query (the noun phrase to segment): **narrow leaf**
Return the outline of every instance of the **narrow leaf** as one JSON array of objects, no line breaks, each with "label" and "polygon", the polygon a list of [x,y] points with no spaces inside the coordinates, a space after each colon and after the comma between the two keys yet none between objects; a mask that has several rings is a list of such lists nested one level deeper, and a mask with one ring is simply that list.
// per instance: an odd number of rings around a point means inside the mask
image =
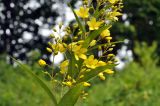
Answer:
[{"label": "narrow leaf", "polygon": [[82,78],[78,79],[77,83],[89,81],[90,79],[96,76],[101,72],[102,72],[106,69],[110,69],[114,67],[115,65],[116,64],[113,64],[109,65],[98,67],[94,69],[90,70],[92,71],[86,72],[83,74],[85,76]]},{"label": "narrow leaf", "polygon": [[57,105],[57,102],[55,97],[51,91],[48,87],[37,75],[33,73],[31,69],[27,66],[21,63],[17,60],[13,58],[12,58],[22,69],[34,78],[36,82],[40,84],[40,85],[49,96],[52,100],[55,106]]},{"label": "narrow leaf", "polygon": [[69,90],[62,98],[59,103],[58,106],[74,106],[78,99],[81,93],[81,92],[84,88],[83,83],[80,83],[78,84],[74,87]]},{"label": "narrow leaf", "polygon": [[74,54],[72,53],[67,52],[66,54],[68,59],[69,59],[68,72],[68,76],[69,74],[72,78],[74,75],[74,71],[76,70],[75,63],[76,65],[76,60]]},{"label": "narrow leaf", "polygon": [[107,25],[103,26],[97,30],[96,30],[92,32],[91,33],[89,36],[88,35],[83,44],[84,49],[85,48],[89,48],[88,47],[91,41],[95,39],[102,31],[110,27],[112,25]]}]

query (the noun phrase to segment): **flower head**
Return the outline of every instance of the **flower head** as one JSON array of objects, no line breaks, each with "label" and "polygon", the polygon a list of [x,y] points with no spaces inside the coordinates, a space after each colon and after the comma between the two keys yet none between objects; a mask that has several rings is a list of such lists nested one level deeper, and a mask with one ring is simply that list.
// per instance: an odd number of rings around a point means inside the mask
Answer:
[{"label": "flower head", "polygon": [[94,59],[94,55],[90,55],[88,58],[88,59],[85,60],[84,63],[86,66],[87,67],[93,69],[95,69],[97,66],[98,60],[96,59]]},{"label": "flower head", "polygon": [[87,50],[86,48],[82,48],[82,45],[71,44],[70,46],[69,44],[69,49],[71,49],[74,53],[74,57],[75,55],[76,60],[79,60],[79,58],[84,59],[84,60],[88,57],[84,54],[88,51]]},{"label": "flower head", "polygon": [[82,84],[86,87],[92,86],[91,85],[91,84],[87,82],[85,82]]},{"label": "flower head", "polygon": [[90,30],[95,30],[99,29],[100,25],[104,22],[101,21],[101,22],[96,21],[96,18],[91,18],[91,20],[87,22],[88,25]]},{"label": "flower head", "polygon": [[102,33],[99,35],[103,38],[110,36],[110,31],[107,29],[106,28],[103,32],[102,30]]},{"label": "flower head", "polygon": [[104,69],[104,73],[111,74],[113,74],[115,72],[110,69],[106,69],[105,71]]},{"label": "flower head", "polygon": [[105,77],[103,73],[102,72],[98,74],[98,76],[101,80],[105,80]]},{"label": "flower head", "polygon": [[122,13],[115,11],[111,12],[107,12],[109,13],[107,15],[108,19],[115,21],[118,21],[118,16],[121,16],[122,14]]},{"label": "flower head", "polygon": [[46,50],[50,53],[52,53],[52,49],[47,47]]},{"label": "flower head", "polygon": [[47,65],[45,61],[41,59],[38,61],[38,64],[43,67]]},{"label": "flower head", "polygon": [[63,61],[60,65],[61,72],[60,70],[61,74],[65,74],[63,73],[67,72],[68,67],[69,63],[69,60],[67,60]]},{"label": "flower head", "polygon": [[117,0],[107,0],[112,4],[113,4],[117,2]]},{"label": "flower head", "polygon": [[96,40],[92,40],[90,44],[88,45],[91,47],[95,45],[96,45]]},{"label": "flower head", "polygon": [[53,48],[54,52],[58,52],[56,53],[61,52],[61,53],[65,52],[66,49],[63,44],[59,43],[57,44],[53,44],[52,46],[52,50]]},{"label": "flower head", "polygon": [[79,10],[75,10],[76,14],[81,17],[84,18],[88,18],[89,15],[88,10],[89,12],[89,8],[80,7],[80,9]]}]

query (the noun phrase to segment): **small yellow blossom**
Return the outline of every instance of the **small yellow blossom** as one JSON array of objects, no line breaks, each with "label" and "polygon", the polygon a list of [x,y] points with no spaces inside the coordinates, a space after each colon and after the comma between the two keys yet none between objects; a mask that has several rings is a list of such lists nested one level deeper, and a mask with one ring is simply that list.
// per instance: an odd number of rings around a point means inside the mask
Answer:
[{"label": "small yellow blossom", "polygon": [[57,44],[52,44],[52,49],[54,49],[54,52],[61,52],[61,53],[65,52],[66,49],[65,48],[63,44],[59,43]]},{"label": "small yellow blossom", "polygon": [[97,61],[99,62],[96,64],[97,67],[101,66],[105,66],[106,64],[106,62],[101,61]]},{"label": "small yellow blossom", "polygon": [[106,29],[99,35],[103,38],[110,36],[110,31],[107,29]]},{"label": "small yellow blossom", "polygon": [[121,16],[122,14],[122,13],[115,11],[111,12],[107,12],[109,13],[107,15],[108,19],[116,21],[118,21],[118,16]]},{"label": "small yellow blossom", "polygon": [[109,54],[106,56],[110,57],[114,57],[116,55],[112,54]]},{"label": "small yellow blossom", "polygon": [[115,72],[110,69],[107,69],[103,71],[108,74],[113,74]]},{"label": "small yellow blossom", "polygon": [[98,76],[101,80],[105,80],[105,77],[103,73],[102,72],[98,74]]},{"label": "small yellow blossom", "polygon": [[41,59],[38,61],[38,62],[40,66],[44,66],[43,67],[47,65],[45,61]]},{"label": "small yellow blossom", "polygon": [[69,60],[67,60],[63,61],[60,65],[60,69],[61,69],[60,73],[63,74],[67,72],[69,63]]},{"label": "small yellow blossom", "polygon": [[112,51],[113,49],[114,48],[109,48],[108,51]]},{"label": "small yellow blossom", "polygon": [[82,84],[86,87],[92,86],[91,85],[91,84],[87,82],[85,82]]},{"label": "small yellow blossom", "polygon": [[106,63],[102,61],[98,61],[97,59],[94,59],[94,55],[90,55],[88,58],[88,59],[85,60],[84,63],[86,66],[87,67],[93,69],[95,69],[97,67],[106,65]]},{"label": "small yellow blossom", "polygon": [[72,48],[73,53],[74,51],[74,55],[77,61],[78,60],[80,59],[78,58],[85,59],[88,57],[84,54],[88,51],[87,50],[86,48],[82,48],[82,46],[80,45],[74,45]]},{"label": "small yellow blossom", "polygon": [[92,40],[90,44],[88,45],[91,47],[95,45],[96,44],[96,40]]},{"label": "small yellow blossom", "polygon": [[109,43],[112,39],[112,37],[107,37],[105,38]]},{"label": "small yellow blossom", "polygon": [[80,7],[80,9],[79,10],[75,10],[76,14],[81,17],[84,18],[88,18],[89,17],[89,13],[87,12],[89,12],[89,8]]},{"label": "small yellow blossom", "polygon": [[52,53],[52,49],[47,47],[46,50],[50,53]]},{"label": "small yellow blossom", "polygon": [[84,63],[88,68],[95,69],[97,66],[98,60],[96,59],[94,59],[94,55],[90,55],[89,58],[84,61]]},{"label": "small yellow blossom", "polygon": [[66,81],[68,82],[63,82],[63,84],[69,87],[73,86],[72,85],[72,82],[70,81]]},{"label": "small yellow blossom", "polygon": [[113,4],[117,2],[117,0],[107,0],[112,4]]},{"label": "small yellow blossom", "polygon": [[80,78],[83,78],[84,76],[85,75],[80,75],[79,79]]},{"label": "small yellow blossom", "polygon": [[96,18],[91,18],[91,20],[87,22],[88,25],[90,30],[95,30],[99,29],[100,25],[104,22],[100,21],[102,22],[98,22],[97,23]]}]

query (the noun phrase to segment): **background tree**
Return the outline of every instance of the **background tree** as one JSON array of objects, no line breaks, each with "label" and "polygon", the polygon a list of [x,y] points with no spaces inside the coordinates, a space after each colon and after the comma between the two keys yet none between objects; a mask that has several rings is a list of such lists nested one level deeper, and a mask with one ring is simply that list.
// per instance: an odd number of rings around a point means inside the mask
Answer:
[{"label": "background tree", "polygon": [[45,29],[51,29],[51,27],[55,24],[55,20],[58,15],[55,5],[56,1],[52,0],[26,0],[28,1],[22,0],[0,0],[0,48],[0,53],[4,53],[5,52],[8,54],[12,56],[17,57],[23,60],[26,58],[26,53],[32,50],[38,49],[41,50],[45,47],[47,40],[48,39],[41,35],[44,35],[41,30]]},{"label": "background tree", "polygon": [[[130,42],[128,46],[128,49],[130,49],[134,52],[133,53],[137,60],[138,58],[135,53],[133,48],[135,43],[135,41],[142,42],[142,41],[147,42],[148,45],[150,45],[154,42],[152,41],[157,41],[159,46],[160,44],[160,38],[159,34],[160,32],[160,20],[159,15],[160,17],[160,0],[149,0],[151,1],[145,0],[124,0],[124,5],[123,12],[124,14],[121,19],[119,23],[118,21],[112,28],[112,31],[111,31],[113,35],[116,35],[116,39],[122,39],[126,38],[129,39]],[[160,48],[157,48],[157,53],[160,53]]]}]

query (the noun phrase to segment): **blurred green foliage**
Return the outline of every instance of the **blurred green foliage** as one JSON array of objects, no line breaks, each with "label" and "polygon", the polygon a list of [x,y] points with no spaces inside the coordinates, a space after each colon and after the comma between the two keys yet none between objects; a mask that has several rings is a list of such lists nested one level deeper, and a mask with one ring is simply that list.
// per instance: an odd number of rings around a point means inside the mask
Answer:
[{"label": "blurred green foliage", "polygon": [[[27,77],[25,73],[24,73],[17,67],[18,68],[13,68],[13,67],[7,64],[3,61],[1,59],[0,64],[0,106],[48,106],[53,105],[50,103],[52,103],[50,99],[46,93],[43,90],[40,86],[34,83],[31,77]],[[38,72],[38,69],[37,70]]]},{"label": "blurred green foliage", "polygon": [[99,84],[96,85],[98,86],[93,86],[89,92],[89,94],[88,98],[84,104],[83,106],[159,106],[160,104],[159,98],[160,96],[160,92],[159,87],[160,89],[160,82],[159,84],[160,78],[160,68],[156,67],[157,68],[151,68],[147,71],[142,67],[138,64],[134,62],[128,64],[126,68],[122,71],[121,72],[117,72],[116,76],[107,79],[107,81]]},{"label": "blurred green foliage", "polygon": [[[111,77],[107,77],[107,81],[101,81],[97,78],[96,82],[91,84],[95,84],[95,86],[91,86],[88,90],[89,95],[88,96],[86,100],[82,100],[81,98],[77,104],[77,106],[159,106],[160,102],[159,100],[160,94],[160,82],[159,84],[160,78],[160,68],[156,66],[157,60],[156,62],[157,57],[154,55],[157,44],[155,43],[154,42],[152,46],[147,46],[147,44],[145,43],[137,43],[135,48],[136,54],[141,57],[140,58],[141,63],[137,63],[134,61],[130,63],[127,64],[125,68],[121,71],[117,71],[117,73]],[[31,78],[24,73],[17,67],[18,68],[13,68],[12,66],[5,64],[2,60],[4,59],[1,59],[0,64],[1,69],[0,70],[0,106],[49,106],[53,105],[49,97],[48,96],[39,85],[35,84]],[[37,74],[42,78],[44,78],[44,77],[35,64],[33,68]],[[46,83],[50,84],[48,83],[46,79]]]},{"label": "blurred green foliage", "polygon": [[160,82],[160,67],[156,66],[158,58],[156,55],[155,51],[157,47],[157,43],[155,42],[151,45],[153,46],[149,46],[144,42],[140,43],[136,42],[135,50],[136,52],[135,53],[139,56],[140,62],[140,64],[138,61],[138,63],[134,61],[126,65],[126,67],[121,71],[117,71],[117,72],[114,77],[110,77],[104,82],[97,84],[97,86],[93,86],[89,92],[89,96],[88,98],[84,104],[84,106],[159,106],[160,104],[159,98],[160,96],[160,90],[159,92],[160,85],[159,80]]}]

